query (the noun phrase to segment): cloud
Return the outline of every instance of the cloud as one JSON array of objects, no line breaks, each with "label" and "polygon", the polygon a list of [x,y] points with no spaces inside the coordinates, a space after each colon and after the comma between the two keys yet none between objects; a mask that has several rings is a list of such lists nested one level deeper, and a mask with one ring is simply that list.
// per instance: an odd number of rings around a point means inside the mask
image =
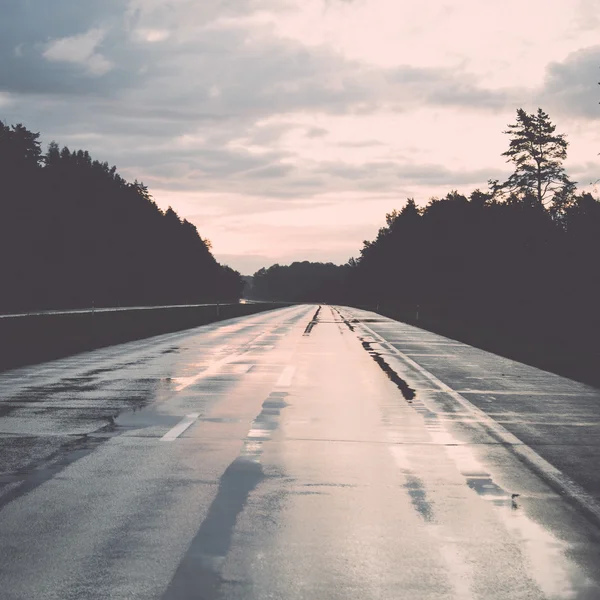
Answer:
[{"label": "cloud", "polygon": [[[51,2],[12,0],[6,0],[2,5],[2,17],[0,21],[0,90],[16,93],[85,94],[94,93],[112,94],[114,90],[127,83],[127,79],[120,79],[118,73],[111,73],[109,77],[98,77],[109,71],[109,63],[114,62],[102,52],[89,51],[90,45],[95,45],[100,31],[106,32],[105,44],[114,45],[119,33],[123,31],[127,0],[79,0],[75,3],[69,0],[55,0]],[[43,55],[47,52],[54,60],[50,60]],[[83,72],[96,77],[81,76]]]},{"label": "cloud", "polygon": [[13,104],[14,100],[9,94],[4,92],[0,92],[0,108],[2,108],[6,106],[11,106],[9,105]]},{"label": "cloud", "polygon": [[73,36],[57,39],[48,43],[43,53],[44,58],[50,61],[72,63],[80,65],[85,68],[86,72],[94,76],[99,76],[103,75],[113,68],[113,64],[102,55],[96,51],[98,46],[105,36],[105,32],[98,28],[94,28],[85,33]]},{"label": "cloud", "polygon": [[597,183],[600,178],[600,165],[597,163],[589,162],[571,164],[568,172],[572,180],[577,181],[579,190],[592,191],[594,184],[595,184],[596,189],[593,193],[597,194]]},{"label": "cloud", "polygon": [[245,173],[245,177],[252,179],[261,179],[265,178],[270,179],[277,178],[281,178],[287,175],[294,170],[294,166],[287,164],[270,164],[270,165],[249,171]]},{"label": "cloud", "polygon": [[[45,32],[27,2],[17,9],[14,2],[12,16],[21,35],[9,35],[10,55],[0,74],[0,85],[7,91],[47,93],[92,93],[113,96],[125,88],[137,91],[127,100],[134,104],[141,94],[146,105],[151,94],[153,106],[181,106],[184,111],[191,106],[210,114],[245,115],[253,118],[295,110],[320,110],[335,114],[373,112],[383,104],[391,104],[401,111],[422,102],[444,105],[453,103],[474,106],[497,106],[506,101],[504,93],[480,90],[474,77],[453,68],[429,69],[406,66],[395,69],[377,68],[346,58],[328,46],[306,46],[299,41],[277,36],[271,25],[252,18],[267,9],[275,12],[289,10],[285,2],[240,0],[236,3],[209,1],[202,3],[180,0],[172,2],[106,2],[106,12],[94,9],[87,16],[81,9],[67,14],[67,0],[57,0],[56,12],[64,17],[64,24],[52,17]],[[105,76],[103,85],[92,83],[63,68],[65,64],[83,67],[89,75]],[[308,135],[322,135],[321,128],[316,127]],[[55,69],[48,69],[48,60],[56,64]]]},{"label": "cloud", "polygon": [[509,106],[512,97],[518,94],[518,90],[488,89],[482,87],[474,75],[454,68],[422,68],[404,65],[390,70],[388,79],[398,86],[405,101],[409,99],[435,105],[444,105],[468,107],[487,110]]},{"label": "cloud", "polygon": [[600,25],[600,0],[579,0],[577,8],[575,12],[575,20],[578,27],[582,30],[588,30],[596,33]]},{"label": "cloud", "polygon": [[504,169],[490,168],[470,170],[466,170],[462,169],[452,170],[443,165],[437,164],[424,164],[420,165],[416,164],[410,165],[410,164],[401,168],[398,175],[404,182],[412,184],[433,186],[434,185],[452,186],[459,185],[478,185],[484,184],[490,179],[495,179],[504,180],[510,175],[510,171]]},{"label": "cloud", "polygon": [[600,108],[598,104],[600,97],[598,82],[600,78],[600,45],[583,48],[570,54],[562,61],[550,63],[547,68],[544,84],[539,93],[539,102],[554,108],[562,114],[589,119],[600,119]]},{"label": "cloud", "polygon": [[471,184],[480,185],[490,179],[497,179],[507,178],[510,173],[506,170],[493,168],[479,169],[451,169],[441,164],[422,164],[406,162],[374,161],[358,166],[352,164],[336,163],[324,163],[319,165],[317,171],[352,183],[345,189],[393,190],[399,179],[403,185],[434,186],[443,185],[449,187],[457,185],[467,185]]},{"label": "cloud", "polygon": [[321,127],[313,127],[309,129],[308,129],[306,133],[307,137],[312,138],[317,138],[326,136],[328,134],[328,130]]},{"label": "cloud", "polygon": [[140,40],[151,43],[161,42],[167,40],[171,35],[169,31],[164,29],[139,29],[135,31],[135,34]]},{"label": "cloud", "polygon": [[363,148],[379,146],[384,146],[383,142],[376,140],[370,140],[366,139],[368,140],[354,141],[344,142],[340,142],[338,145],[342,147],[351,148]]}]

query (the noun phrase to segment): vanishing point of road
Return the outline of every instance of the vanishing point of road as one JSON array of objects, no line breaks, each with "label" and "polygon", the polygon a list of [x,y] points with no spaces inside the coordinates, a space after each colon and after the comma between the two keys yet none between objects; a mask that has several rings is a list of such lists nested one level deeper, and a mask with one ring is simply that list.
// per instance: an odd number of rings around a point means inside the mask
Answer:
[{"label": "vanishing point of road", "polygon": [[196,599],[293,600],[600,599],[600,391],[370,312],[342,307],[304,305],[281,309],[90,352],[0,374],[0,597],[4,600]]}]

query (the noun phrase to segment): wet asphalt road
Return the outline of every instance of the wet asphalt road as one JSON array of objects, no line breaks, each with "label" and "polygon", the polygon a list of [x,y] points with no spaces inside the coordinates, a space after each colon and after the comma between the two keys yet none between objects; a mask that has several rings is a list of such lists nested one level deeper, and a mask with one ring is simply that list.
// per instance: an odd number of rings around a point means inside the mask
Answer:
[{"label": "wet asphalt road", "polygon": [[0,374],[0,596],[3,600],[134,599],[493,599],[600,599],[600,391],[364,311],[338,307],[298,306],[231,320]]}]

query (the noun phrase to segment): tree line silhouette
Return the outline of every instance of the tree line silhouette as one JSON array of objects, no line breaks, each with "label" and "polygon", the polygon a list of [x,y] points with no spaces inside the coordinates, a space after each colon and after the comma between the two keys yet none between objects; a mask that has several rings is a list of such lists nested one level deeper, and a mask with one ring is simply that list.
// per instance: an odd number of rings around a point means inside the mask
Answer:
[{"label": "tree line silhouette", "polygon": [[179,304],[238,300],[244,287],[240,274],[228,267],[219,264],[211,254],[209,242],[201,238],[195,226],[179,216],[172,208],[162,212],[152,199],[146,186],[136,181],[130,184],[105,162],[94,161],[86,150],[71,151],[52,142],[44,155],[38,136],[21,125],[8,126],[0,121],[0,312],[86,307]]},{"label": "tree line silhouette", "polygon": [[331,296],[336,302],[376,309],[383,313],[543,367],[600,383],[597,336],[600,331],[600,201],[589,193],[578,193],[562,167],[568,143],[541,109],[531,115],[519,109],[516,124],[509,126],[510,146],[504,154],[515,170],[507,182],[490,181],[488,191],[474,190],[468,197],[453,190],[442,198],[431,198],[426,206],[420,207],[410,198],[400,210],[386,215],[386,223],[373,241],[365,241],[358,257],[339,267],[330,266],[331,279],[319,289],[323,265],[303,263],[302,281],[309,281],[301,295],[288,281],[299,268],[275,266],[255,273],[255,279],[269,281],[257,288],[264,298],[321,302]]},{"label": "tree line silhouette", "polygon": [[247,292],[247,296],[253,299],[267,299],[276,301],[299,302],[343,303],[347,301],[348,293],[348,266],[338,266],[332,263],[317,263],[304,261],[295,262],[288,266],[276,264],[268,268],[262,268],[255,273],[253,277],[252,285]]}]

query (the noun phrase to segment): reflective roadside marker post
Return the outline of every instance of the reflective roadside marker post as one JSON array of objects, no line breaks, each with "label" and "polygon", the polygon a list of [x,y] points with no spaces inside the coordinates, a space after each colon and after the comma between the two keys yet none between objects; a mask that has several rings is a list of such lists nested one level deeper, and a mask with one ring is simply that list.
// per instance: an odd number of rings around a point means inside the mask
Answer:
[{"label": "reflective roadside marker post", "polygon": [[96,335],[95,332],[95,303],[93,299],[92,301],[91,321],[90,325],[91,337],[92,340],[95,340]]}]

